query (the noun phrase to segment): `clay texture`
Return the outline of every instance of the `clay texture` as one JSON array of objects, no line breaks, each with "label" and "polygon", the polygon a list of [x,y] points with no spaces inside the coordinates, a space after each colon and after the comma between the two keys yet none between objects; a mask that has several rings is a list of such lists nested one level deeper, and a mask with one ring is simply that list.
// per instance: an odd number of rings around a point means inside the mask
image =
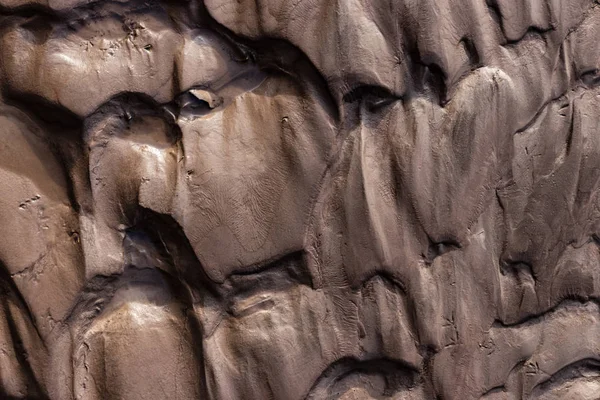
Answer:
[{"label": "clay texture", "polygon": [[190,399],[249,400],[394,399],[425,400],[600,399],[600,3],[589,0],[227,0],[184,1],[0,0],[0,399]]}]

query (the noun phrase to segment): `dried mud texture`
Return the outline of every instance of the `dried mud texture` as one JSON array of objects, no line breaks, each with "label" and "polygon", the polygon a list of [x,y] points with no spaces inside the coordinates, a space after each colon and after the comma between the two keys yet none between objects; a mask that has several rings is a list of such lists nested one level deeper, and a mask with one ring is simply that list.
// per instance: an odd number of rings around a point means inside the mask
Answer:
[{"label": "dried mud texture", "polygon": [[600,4],[590,0],[226,0],[182,1],[0,0],[0,399],[282,399],[424,399],[429,400],[600,399]]}]

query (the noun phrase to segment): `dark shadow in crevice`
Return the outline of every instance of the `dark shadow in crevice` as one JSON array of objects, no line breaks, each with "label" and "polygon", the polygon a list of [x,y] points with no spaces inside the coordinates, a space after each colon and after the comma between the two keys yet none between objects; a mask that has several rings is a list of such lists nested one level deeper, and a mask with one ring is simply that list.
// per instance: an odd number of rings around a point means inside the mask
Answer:
[{"label": "dark shadow in crevice", "polygon": [[174,126],[174,119],[167,114],[165,109],[170,103],[163,105],[158,102],[148,94],[141,92],[135,92],[125,91],[116,94],[96,108],[85,120],[85,125],[88,126],[108,116],[117,116],[123,119],[127,124],[137,117],[148,116],[163,117],[170,126]]},{"label": "dark shadow in crevice", "polygon": [[375,113],[393,102],[401,100],[401,97],[393,93],[386,88],[374,85],[359,85],[343,95],[342,100],[347,103],[361,102],[366,108],[368,112]]},{"label": "dark shadow in crevice", "polygon": [[16,93],[11,91],[4,87],[3,91],[6,97],[4,103],[15,107],[30,115],[34,115],[36,119],[42,121],[55,135],[65,134],[79,130],[82,124],[83,120],[73,112],[62,106],[37,95],[28,93]]},{"label": "dark shadow in crevice", "polygon": [[329,85],[326,79],[305,53],[287,40],[276,38],[268,38],[252,39],[238,35],[214,19],[203,2],[199,2],[199,18],[201,22],[217,33],[224,39],[231,44],[235,51],[235,60],[255,63],[262,69],[268,72],[279,71],[289,75],[310,91],[314,91],[317,100],[321,106],[336,122],[340,122],[340,109],[341,105],[337,103]]},{"label": "dark shadow in crevice", "polygon": [[197,293],[209,292],[214,296],[220,297],[217,285],[206,273],[195,253],[181,226],[169,215],[162,214],[143,207],[139,207],[133,225],[125,231],[128,236],[136,235],[147,240],[150,247],[154,249],[167,266],[173,268],[169,273],[188,285]]},{"label": "dark shadow in crevice", "polygon": [[504,38],[506,38],[506,36],[502,17],[503,18],[501,10],[497,0],[486,0],[486,4],[491,18],[498,26]]},{"label": "dark shadow in crevice", "polygon": [[305,255],[303,251],[296,251],[280,256],[252,265],[243,267],[243,270],[236,271],[230,274],[225,280],[233,284],[238,281],[241,281],[245,279],[244,277],[249,277],[256,274],[266,273],[275,270],[280,269],[281,265],[285,265],[290,267],[289,273],[291,278],[304,285],[311,286],[311,280],[303,269],[303,265],[305,264]]},{"label": "dark shadow in crevice", "polygon": [[432,265],[435,259],[449,252],[463,248],[458,241],[449,238],[438,241],[434,241],[428,234],[427,236],[429,244],[426,253],[422,254],[422,256],[426,265]]},{"label": "dark shadow in crevice", "polygon": [[600,69],[596,68],[595,68],[584,71],[581,75],[580,79],[584,85],[585,85],[590,88],[594,88],[595,87],[600,86]]},{"label": "dark shadow in crevice", "polygon": [[481,59],[478,51],[472,39],[468,37],[463,37],[459,42],[463,47],[468,58],[469,65],[471,70],[475,70],[481,66]]},{"label": "dark shadow in crevice", "polygon": [[534,283],[538,282],[533,270],[532,264],[526,261],[501,261],[501,273],[504,275],[508,274],[516,276],[523,274],[531,278]]},{"label": "dark shadow in crevice", "polygon": [[480,396],[482,397],[482,398],[486,396],[493,395],[499,393],[506,393],[507,388],[503,385],[499,386],[497,386],[488,390]]},{"label": "dark shadow in crevice", "polygon": [[[56,159],[65,179],[66,191],[70,206],[79,213],[81,204],[76,197],[73,181],[73,172],[77,163],[85,159],[81,135],[82,120],[64,107],[55,104],[37,95],[25,94],[17,94],[6,92],[4,101],[7,106],[15,108],[15,112],[5,111],[19,119],[18,113],[22,113],[34,123],[22,121],[31,128],[31,133],[47,145]],[[56,183],[62,185],[62,181],[57,178]],[[28,140],[28,135],[24,134],[23,137]],[[17,171],[22,174],[27,171]]]},{"label": "dark shadow in crevice", "polygon": [[300,250],[286,255],[262,266],[260,269],[255,269],[248,272],[240,272],[229,275],[219,289],[222,294],[227,313],[237,318],[243,317],[262,310],[267,310],[277,305],[276,301],[270,298],[274,295],[287,293],[293,296],[294,290],[304,286],[312,289],[312,285],[305,259],[306,255]]},{"label": "dark shadow in crevice", "polygon": [[330,399],[332,400],[340,398],[345,392],[359,385],[375,399],[381,399],[390,398],[405,390],[410,390],[419,385],[419,371],[400,361],[383,358],[360,360],[353,358],[342,358],[329,366],[321,375],[305,397],[305,400]]},{"label": "dark shadow in crevice", "polygon": [[[378,278],[382,280],[385,285],[396,289],[400,291],[402,295],[407,296],[409,292],[407,290],[406,285],[391,273],[389,271],[376,268],[370,275],[366,276],[360,285],[360,288],[364,288],[368,283]],[[359,289],[357,288],[353,288],[354,290]]]},{"label": "dark shadow in crevice", "polygon": [[[329,366],[316,381],[306,396],[305,400],[328,399],[336,399],[343,395],[345,390],[351,389],[358,382],[365,383],[363,387],[373,398],[380,399],[389,398],[404,390],[414,389],[419,383],[419,372],[403,362],[384,358],[380,358],[362,361],[354,358],[342,358]],[[380,388],[368,383],[376,378],[384,381]]]},{"label": "dark shadow in crevice", "polygon": [[447,81],[448,77],[442,66],[442,62],[436,54],[423,54],[416,43],[404,45],[404,52],[407,56],[410,67],[409,71],[412,85],[407,97],[425,97],[443,107],[448,101],[448,92]]},{"label": "dark shadow in crevice", "polygon": [[[107,8],[114,7],[122,8],[126,6],[129,11],[135,12],[141,10],[148,10],[160,5],[160,1],[129,0],[125,2],[117,0],[108,0],[104,1],[96,0],[82,0],[74,6],[63,9],[53,9],[48,5],[31,2],[13,7],[0,6],[0,16],[21,18],[26,19],[41,18],[47,22],[57,24],[70,22],[85,17],[92,20],[100,16],[104,16],[108,15],[117,16],[117,14],[105,11]],[[176,0],[171,0],[172,3],[176,3]]]},{"label": "dark shadow in crevice", "polygon": [[[28,398],[42,400],[49,399],[47,394],[36,377],[43,375],[40,371],[36,374],[29,361],[27,351],[23,342],[18,328],[9,311],[7,302],[12,298],[18,310],[22,313],[22,317],[26,324],[31,327],[36,336],[34,340],[39,341],[46,351],[46,344],[35,324],[35,320],[31,311],[21,293],[10,276],[4,265],[0,261],[0,307],[4,308],[5,320],[8,327],[8,334],[14,347],[13,350],[17,360],[18,364],[23,371],[27,382]],[[5,394],[0,386],[0,394]]]},{"label": "dark shadow in crevice", "polygon": [[577,380],[583,379],[590,380],[595,380],[596,382],[600,382],[600,359],[585,358],[565,366],[535,387],[532,393],[532,398],[537,398],[546,393],[554,390],[565,384],[572,384]]},{"label": "dark shadow in crevice", "polygon": [[[436,390],[434,383],[434,377],[435,375],[433,363],[434,363],[434,358],[438,352],[433,346],[427,345],[422,345],[418,347],[419,353],[423,359],[422,364],[421,381],[423,382],[423,386],[424,392],[428,398],[438,400],[442,399],[441,395]],[[414,306],[412,309],[415,310]]]},{"label": "dark shadow in crevice", "polygon": [[521,327],[533,325],[540,323],[545,318],[551,314],[563,308],[571,306],[582,307],[589,303],[595,304],[596,306],[600,308],[600,299],[587,296],[568,295],[557,301],[554,306],[545,308],[545,309],[521,319],[515,322],[507,323],[499,319],[493,321],[491,328],[508,328]]},{"label": "dark shadow in crevice", "polygon": [[502,45],[507,46],[512,46],[516,45],[522,41],[530,39],[542,40],[546,44],[546,34],[547,34],[555,30],[555,27],[545,28],[534,26],[530,26],[521,37],[511,40],[506,38],[506,42]]},{"label": "dark shadow in crevice", "polygon": [[13,16],[27,19],[39,16],[41,16],[49,20],[60,20],[59,14],[47,6],[42,4],[36,3],[32,2],[21,5],[14,7],[0,6],[0,17]]}]

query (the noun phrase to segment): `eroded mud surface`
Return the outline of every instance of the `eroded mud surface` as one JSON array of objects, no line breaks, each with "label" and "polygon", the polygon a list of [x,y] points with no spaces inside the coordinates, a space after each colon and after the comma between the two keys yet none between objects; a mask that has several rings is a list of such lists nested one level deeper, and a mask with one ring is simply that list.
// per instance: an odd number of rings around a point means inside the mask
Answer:
[{"label": "eroded mud surface", "polygon": [[587,0],[322,0],[89,1],[84,0],[0,0],[0,397],[11,399],[313,399],[574,399],[600,399],[600,4]]}]

